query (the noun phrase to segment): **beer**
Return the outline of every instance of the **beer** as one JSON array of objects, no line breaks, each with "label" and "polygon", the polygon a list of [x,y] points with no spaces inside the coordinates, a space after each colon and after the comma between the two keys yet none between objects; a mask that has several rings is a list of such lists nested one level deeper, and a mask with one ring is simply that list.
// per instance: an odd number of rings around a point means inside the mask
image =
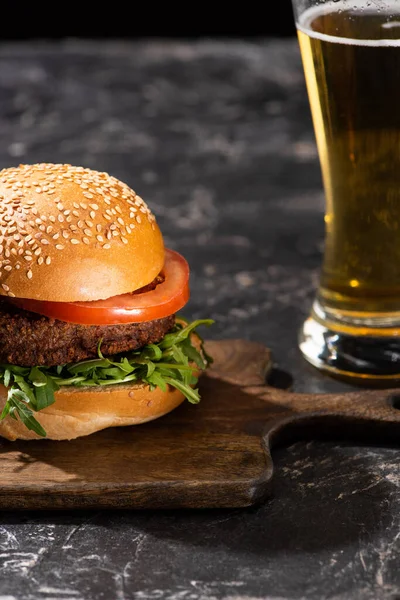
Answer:
[{"label": "beer", "polygon": [[319,296],[322,305],[344,315],[358,317],[400,316],[400,2],[361,2],[356,0],[322,4],[307,10],[298,21],[298,35],[318,147],[326,198],[326,235],[324,259]]}]

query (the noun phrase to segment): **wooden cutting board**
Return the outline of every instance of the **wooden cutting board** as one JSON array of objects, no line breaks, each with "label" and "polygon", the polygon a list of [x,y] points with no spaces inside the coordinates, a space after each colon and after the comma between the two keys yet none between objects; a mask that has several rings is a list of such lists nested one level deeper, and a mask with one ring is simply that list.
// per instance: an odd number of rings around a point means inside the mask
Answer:
[{"label": "wooden cutting board", "polygon": [[207,341],[207,350],[214,358],[214,365],[201,380],[202,402],[194,407],[186,402],[167,416],[140,426],[109,429],[74,441],[0,442],[0,509],[23,509],[131,508],[138,509],[244,507],[263,501],[269,493],[273,467],[270,451],[274,444],[310,436],[344,438],[354,441],[363,438],[371,442],[400,443],[400,397],[395,390],[363,390],[349,393],[317,395],[293,393],[265,386],[266,377],[271,367],[270,351],[260,344],[242,340]]}]

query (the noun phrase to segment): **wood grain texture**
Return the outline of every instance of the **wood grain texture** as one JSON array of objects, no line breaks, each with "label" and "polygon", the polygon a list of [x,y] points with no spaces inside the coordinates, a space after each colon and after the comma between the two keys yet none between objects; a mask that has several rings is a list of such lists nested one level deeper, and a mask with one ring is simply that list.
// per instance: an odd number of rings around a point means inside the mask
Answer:
[{"label": "wood grain texture", "polygon": [[69,442],[42,441],[38,442],[0,442],[0,509],[104,508],[172,508],[243,507],[252,505],[266,498],[270,490],[273,468],[270,451],[274,444],[305,436],[326,436],[352,439],[365,437],[369,442],[400,442],[400,411],[395,390],[358,391],[353,393],[317,395],[297,394],[268,387],[264,381],[271,367],[270,351],[260,344],[242,340],[207,341],[207,350],[214,358],[213,368],[201,379],[202,402],[198,405],[184,404],[168,415],[150,423],[132,427],[110,429]]}]

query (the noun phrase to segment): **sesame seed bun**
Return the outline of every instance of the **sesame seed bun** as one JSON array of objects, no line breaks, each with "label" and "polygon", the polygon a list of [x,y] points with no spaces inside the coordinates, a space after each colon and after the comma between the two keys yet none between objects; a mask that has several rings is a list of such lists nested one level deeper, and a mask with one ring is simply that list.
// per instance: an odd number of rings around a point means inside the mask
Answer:
[{"label": "sesame seed bun", "polygon": [[150,283],[160,272],[164,263],[164,248],[162,235],[150,210],[140,196],[124,183],[106,173],[64,164],[43,163],[3,169],[0,174],[0,295],[41,300],[66,302],[98,300],[133,291]]}]

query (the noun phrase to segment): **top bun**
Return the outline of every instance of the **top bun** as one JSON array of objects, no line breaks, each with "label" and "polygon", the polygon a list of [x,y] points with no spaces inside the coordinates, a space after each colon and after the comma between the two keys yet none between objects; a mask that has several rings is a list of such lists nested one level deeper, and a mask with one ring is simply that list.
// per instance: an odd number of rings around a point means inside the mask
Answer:
[{"label": "top bun", "polygon": [[150,283],[161,272],[164,262],[164,247],[162,235],[153,215],[143,200],[129,186],[106,173],[66,164],[43,163],[3,169],[0,174],[0,295],[40,300],[65,302],[98,300],[136,290]]}]

